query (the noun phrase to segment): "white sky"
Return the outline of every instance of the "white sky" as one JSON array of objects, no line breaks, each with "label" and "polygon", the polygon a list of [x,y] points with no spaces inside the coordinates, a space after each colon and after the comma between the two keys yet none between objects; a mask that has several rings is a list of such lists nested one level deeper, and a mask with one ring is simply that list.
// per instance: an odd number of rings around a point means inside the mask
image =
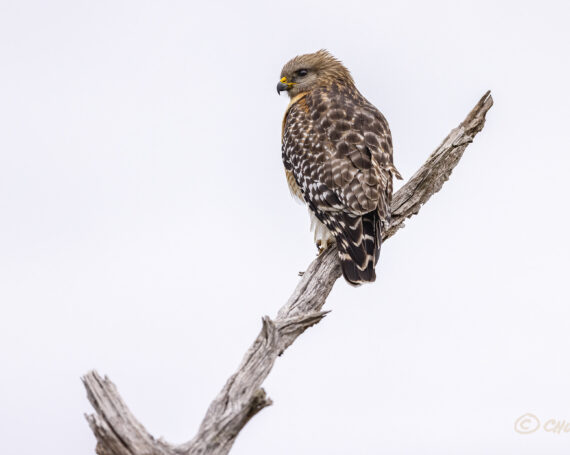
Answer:
[{"label": "white sky", "polygon": [[354,289],[339,280],[325,307],[333,313],[299,339],[278,362],[264,386],[275,404],[251,420],[236,442],[232,454],[557,454],[568,453],[570,434],[516,434],[513,422],[523,413],[570,422],[570,352],[568,179],[570,100],[568,1],[472,1],[164,2],[0,1],[0,422],[0,454],[93,454],[95,441],[82,415],[90,409],[79,377],[92,368],[110,376],[137,417],[155,435],[179,443],[193,436],[205,411],[258,332],[262,315],[275,315],[315,253],[306,210],[291,199],[283,176],[279,132],[287,98],[276,96],[275,87],[283,63],[296,54],[327,48],[347,64],[363,94],[386,114],[393,132],[396,166],[408,179],[449,131],[459,123],[484,92],[491,88],[495,102],[485,127],[443,189],[404,230],[384,245],[377,284]]}]

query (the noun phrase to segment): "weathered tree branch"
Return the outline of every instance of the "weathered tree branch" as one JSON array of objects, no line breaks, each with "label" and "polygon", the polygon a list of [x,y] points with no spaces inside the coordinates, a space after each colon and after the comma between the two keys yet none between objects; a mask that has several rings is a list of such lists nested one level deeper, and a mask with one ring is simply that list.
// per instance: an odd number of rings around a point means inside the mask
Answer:
[{"label": "weathered tree branch", "polygon": [[[195,455],[199,454],[222,455],[229,452],[237,436],[246,423],[263,408],[272,404],[261,385],[270,372],[277,357],[307,329],[318,322],[327,314],[321,310],[335,282],[342,275],[335,248],[330,248],[310,264],[289,300],[279,311],[275,319],[263,317],[261,331],[245,355],[237,371],[230,377],[221,391],[211,404],[195,437],[185,444],[174,446],[152,437],[130,412],[111,381],[94,371],[89,372],[83,379],[89,399],[97,414],[85,416],[98,441],[96,451],[100,455]],[[393,197],[391,221],[384,236],[386,240],[404,225],[404,220],[418,213],[422,205],[434,194],[439,191],[461,158],[466,147],[484,126],[486,114],[494,102],[488,91],[460,125],[452,131],[418,171]]]}]

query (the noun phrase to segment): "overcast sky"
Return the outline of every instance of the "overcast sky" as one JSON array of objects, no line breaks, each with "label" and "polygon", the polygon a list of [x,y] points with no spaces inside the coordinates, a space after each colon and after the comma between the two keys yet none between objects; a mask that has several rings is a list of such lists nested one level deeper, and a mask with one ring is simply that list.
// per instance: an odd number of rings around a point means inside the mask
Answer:
[{"label": "overcast sky", "polygon": [[92,454],[96,443],[82,415],[91,410],[79,377],[94,367],[114,381],[133,412],[152,434],[178,444],[193,437],[206,409],[259,331],[263,314],[273,316],[288,297],[315,253],[306,210],[291,198],[284,178],[280,148],[281,119],[288,100],[274,91],[282,65],[294,55],[327,48],[349,67],[361,92],[387,116],[393,134],[395,164],[407,180],[489,88],[495,101],[485,126],[441,192],[382,249],[377,283],[354,289],[339,279],[325,307],[333,313],[302,336],[278,361],[264,386],[275,404],[255,417],[238,437],[232,455],[393,454],[568,454],[570,434],[553,434],[541,429],[525,436],[514,431],[515,420],[527,412],[544,422],[550,419],[570,421],[570,354],[568,170],[570,163],[570,54],[569,9],[567,1],[337,1],[300,2],[0,1],[0,454]]}]

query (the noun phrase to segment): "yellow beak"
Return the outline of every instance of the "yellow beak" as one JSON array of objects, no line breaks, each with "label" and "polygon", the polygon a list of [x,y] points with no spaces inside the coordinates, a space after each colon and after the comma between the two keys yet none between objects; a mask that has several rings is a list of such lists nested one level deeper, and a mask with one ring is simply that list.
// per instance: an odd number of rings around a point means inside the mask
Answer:
[{"label": "yellow beak", "polygon": [[277,85],[277,91],[279,95],[281,91],[285,91],[290,89],[296,84],[293,82],[288,82],[286,77],[282,77],[284,78],[281,78]]}]

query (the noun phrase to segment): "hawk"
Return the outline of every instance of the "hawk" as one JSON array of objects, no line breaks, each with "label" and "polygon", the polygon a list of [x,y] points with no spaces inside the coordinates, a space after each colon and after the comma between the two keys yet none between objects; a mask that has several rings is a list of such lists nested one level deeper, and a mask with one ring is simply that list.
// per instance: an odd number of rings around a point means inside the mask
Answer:
[{"label": "hawk", "polygon": [[287,180],[292,194],[308,206],[317,247],[320,253],[336,242],[343,275],[350,284],[355,285],[376,281],[375,267],[378,261],[382,239],[382,230],[390,218],[393,177],[402,179],[393,163],[392,141],[388,123],[380,111],[364,98],[358,90],[348,69],[327,51],[321,50],[316,53],[301,55],[292,59],[283,67],[276,91],[287,91],[290,101],[285,113],[282,126],[282,156]]}]

